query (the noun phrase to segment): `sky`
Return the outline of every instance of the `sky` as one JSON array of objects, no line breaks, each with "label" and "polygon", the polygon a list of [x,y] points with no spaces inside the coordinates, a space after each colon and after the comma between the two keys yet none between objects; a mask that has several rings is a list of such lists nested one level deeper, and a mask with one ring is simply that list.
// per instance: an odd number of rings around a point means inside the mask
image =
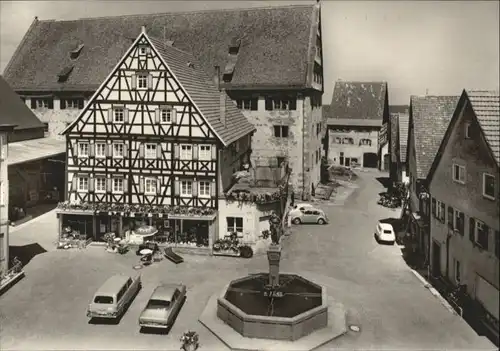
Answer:
[{"label": "sky", "polygon": [[[390,105],[408,104],[410,95],[460,95],[463,89],[498,90],[500,72],[499,1],[322,1],[322,21],[325,91],[322,104],[330,104],[335,80],[376,81],[388,81]],[[316,0],[292,1],[84,1],[2,1],[0,3],[0,72],[4,69],[36,15],[41,20],[53,19],[58,20],[117,15],[248,7],[279,6],[298,4],[313,4]]]}]

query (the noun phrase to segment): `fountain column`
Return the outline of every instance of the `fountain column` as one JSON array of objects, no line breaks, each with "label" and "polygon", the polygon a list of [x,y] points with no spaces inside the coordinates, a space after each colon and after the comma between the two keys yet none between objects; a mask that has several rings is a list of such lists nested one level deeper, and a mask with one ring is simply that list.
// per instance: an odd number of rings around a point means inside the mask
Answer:
[{"label": "fountain column", "polygon": [[271,287],[275,287],[279,286],[279,271],[281,252],[281,245],[271,244],[267,252],[267,254],[269,265],[269,284]]}]

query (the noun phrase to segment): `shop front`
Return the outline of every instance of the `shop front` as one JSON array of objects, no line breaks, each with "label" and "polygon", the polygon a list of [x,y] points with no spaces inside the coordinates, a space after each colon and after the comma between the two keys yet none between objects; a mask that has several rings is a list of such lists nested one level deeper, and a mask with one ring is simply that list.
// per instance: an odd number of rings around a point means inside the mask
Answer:
[{"label": "shop front", "polygon": [[197,252],[210,254],[213,241],[216,234],[216,211],[212,209],[201,208],[165,207],[148,206],[147,207],[98,204],[71,204],[67,203],[59,203],[57,212],[59,220],[59,240],[65,237],[79,238],[96,243],[106,243],[110,236],[121,239],[132,245],[139,245],[147,241],[153,241],[159,244],[176,248],[183,252]]}]

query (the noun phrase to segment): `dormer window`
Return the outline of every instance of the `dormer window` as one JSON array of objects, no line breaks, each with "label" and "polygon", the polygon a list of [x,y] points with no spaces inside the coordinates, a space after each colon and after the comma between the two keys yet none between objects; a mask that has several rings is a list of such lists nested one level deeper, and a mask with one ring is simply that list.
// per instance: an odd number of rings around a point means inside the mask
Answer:
[{"label": "dormer window", "polygon": [[58,75],[58,82],[63,82],[67,81],[68,78],[72,71],[74,67],[75,66],[66,66]]},{"label": "dormer window", "polygon": [[31,108],[34,109],[53,109],[53,100],[52,96],[51,98],[46,97],[48,98],[31,98]]},{"label": "dormer window", "polygon": [[70,52],[70,58],[74,60],[74,59],[78,58],[84,46],[84,44],[79,44],[75,49]]},{"label": "dormer window", "polygon": [[229,45],[229,53],[233,55],[234,55],[238,54],[239,48],[240,48],[241,40],[237,38],[232,38],[232,39]]}]

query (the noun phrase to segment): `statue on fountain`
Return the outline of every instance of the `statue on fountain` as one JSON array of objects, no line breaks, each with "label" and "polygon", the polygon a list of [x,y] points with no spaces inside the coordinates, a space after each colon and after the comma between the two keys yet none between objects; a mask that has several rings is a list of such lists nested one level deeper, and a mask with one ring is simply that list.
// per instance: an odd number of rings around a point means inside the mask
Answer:
[{"label": "statue on fountain", "polygon": [[270,226],[270,234],[273,246],[274,245],[279,245],[279,242],[281,230],[281,225],[280,227],[281,222],[280,218],[278,216],[275,212],[273,212],[269,220]]}]

